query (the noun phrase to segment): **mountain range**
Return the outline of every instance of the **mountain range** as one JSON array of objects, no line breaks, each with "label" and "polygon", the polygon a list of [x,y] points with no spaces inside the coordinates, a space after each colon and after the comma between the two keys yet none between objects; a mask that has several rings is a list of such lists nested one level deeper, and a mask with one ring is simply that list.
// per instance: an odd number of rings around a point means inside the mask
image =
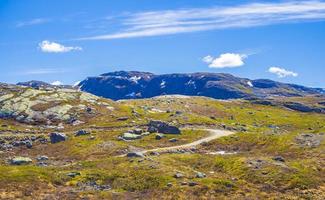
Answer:
[{"label": "mountain range", "polygon": [[124,99],[148,98],[161,95],[171,95],[173,94],[195,96],[204,96],[219,99],[254,98],[263,98],[273,96],[282,96],[286,97],[324,94],[324,90],[319,88],[312,88],[294,84],[290,84],[278,82],[266,79],[251,80],[246,78],[242,78],[236,77],[230,74],[220,73],[203,73],[205,72],[191,73],[166,74],[158,75],[149,72],[129,71],[118,71],[102,74],[95,77],[90,77],[80,82],[78,86],[80,90],[91,93],[95,95],[115,100]]}]

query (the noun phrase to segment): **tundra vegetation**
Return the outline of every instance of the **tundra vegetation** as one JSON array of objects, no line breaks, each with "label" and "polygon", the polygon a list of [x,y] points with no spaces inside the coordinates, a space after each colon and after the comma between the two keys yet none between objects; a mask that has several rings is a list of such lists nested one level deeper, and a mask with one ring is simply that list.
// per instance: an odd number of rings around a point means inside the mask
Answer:
[{"label": "tundra vegetation", "polygon": [[[113,101],[75,90],[54,88],[37,90],[20,86],[0,85],[0,199],[165,199],[325,199],[324,149],[325,151],[325,114],[311,111],[304,112],[291,109],[280,103],[285,101],[323,108],[325,100],[322,96],[309,96],[305,98],[294,97],[269,99],[271,103],[243,100],[218,100],[205,97],[166,96],[155,98],[133,100]],[[143,152],[147,150],[187,144],[209,136],[209,129],[227,130],[235,133],[191,147],[173,150]]]}]

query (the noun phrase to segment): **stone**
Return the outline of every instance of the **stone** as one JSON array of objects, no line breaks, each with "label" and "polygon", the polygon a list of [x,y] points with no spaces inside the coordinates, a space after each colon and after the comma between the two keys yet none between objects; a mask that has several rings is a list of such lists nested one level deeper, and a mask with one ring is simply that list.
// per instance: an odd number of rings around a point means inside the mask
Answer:
[{"label": "stone", "polygon": [[119,121],[125,121],[129,119],[129,117],[120,117],[116,119]]},{"label": "stone", "polygon": [[179,140],[176,138],[171,138],[173,139],[169,139],[169,142],[177,142]]},{"label": "stone", "polygon": [[187,184],[192,187],[198,185],[198,183],[192,181]]},{"label": "stone", "polygon": [[159,140],[165,137],[163,134],[156,134],[155,139],[158,140]]},{"label": "stone", "polygon": [[167,183],[168,188],[169,187],[172,187],[172,183]]},{"label": "stone", "polygon": [[276,156],[272,158],[274,159],[273,160],[281,162],[285,162],[285,159],[281,156]]},{"label": "stone", "polygon": [[27,148],[32,148],[33,145],[31,140],[28,140],[28,142],[27,140],[25,144]]},{"label": "stone", "polygon": [[60,142],[67,140],[67,136],[63,133],[60,133],[54,132],[50,134],[50,140],[52,144]]},{"label": "stone", "polygon": [[48,166],[48,163],[44,162],[39,162],[38,161],[37,166],[44,167]]},{"label": "stone", "polygon": [[148,127],[148,132],[152,132],[151,133],[155,132],[167,134],[180,134],[181,132],[179,128],[175,126],[170,125],[165,122],[152,120],[152,121],[149,122]]},{"label": "stone", "polygon": [[42,155],[43,156],[38,156],[37,159],[39,161],[45,161],[49,159],[48,156]]},{"label": "stone", "polygon": [[160,155],[159,152],[153,151],[149,153],[150,155],[155,156],[159,156]]},{"label": "stone", "polygon": [[91,133],[85,130],[78,130],[75,134],[75,136],[79,136],[88,135]]},{"label": "stone", "polygon": [[206,176],[206,174],[201,172],[197,172],[196,174],[196,178],[205,178]]},{"label": "stone", "polygon": [[174,178],[183,178],[184,176],[182,173],[178,172],[174,175]]},{"label": "stone", "polygon": [[18,156],[20,157],[14,157],[14,158],[10,160],[10,163],[13,165],[23,165],[32,163],[32,159],[31,159],[28,157],[22,157]]},{"label": "stone", "polygon": [[82,174],[79,172],[70,172],[66,174],[68,176],[73,178],[77,176],[80,176]]},{"label": "stone", "polygon": [[144,157],[143,153],[139,152],[129,152],[128,154],[127,152],[127,157],[131,158],[136,157],[143,158]]},{"label": "stone", "polygon": [[134,134],[141,135],[143,132],[143,130],[139,128],[137,128],[133,130],[131,131],[133,132],[129,132]]},{"label": "stone", "polygon": [[142,137],[143,136],[131,133],[123,133],[121,137],[123,138],[121,139],[128,140],[132,140],[141,139]]}]

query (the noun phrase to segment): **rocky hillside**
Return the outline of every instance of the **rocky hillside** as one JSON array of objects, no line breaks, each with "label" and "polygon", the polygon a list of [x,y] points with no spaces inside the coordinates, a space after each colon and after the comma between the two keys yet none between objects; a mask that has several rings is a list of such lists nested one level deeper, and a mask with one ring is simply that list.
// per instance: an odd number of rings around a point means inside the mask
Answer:
[{"label": "rocky hillside", "polygon": [[[46,87],[37,89],[14,85],[0,84],[0,199],[124,199],[325,199],[324,151],[325,147],[325,115],[314,112],[305,112],[307,108],[320,109],[325,107],[325,98],[316,96],[300,97],[280,97],[252,100],[235,99],[231,100],[220,100],[204,97],[193,97],[178,95],[166,95],[153,98],[113,101],[76,90]],[[143,79],[149,79],[153,75],[147,74]]]},{"label": "rocky hillside", "polygon": [[58,88],[48,87],[36,90],[30,87],[26,87],[6,84],[0,84],[0,118],[15,119],[16,121],[33,124],[57,124],[62,122],[65,123],[76,124],[94,117],[94,113],[99,111],[102,112],[114,110],[114,104],[112,101],[100,98],[91,94],[71,89]]},{"label": "rocky hillside", "polygon": [[196,96],[204,96],[219,99],[247,98],[258,97],[281,96],[304,96],[312,94],[320,94],[325,92],[321,89],[310,88],[298,85],[282,83],[264,79],[252,80],[245,78],[240,78],[229,74],[217,73],[203,73],[181,74],[169,74],[157,75],[146,72],[140,72],[132,71],[128,72],[124,71],[120,71],[116,72],[106,73],[96,77],[90,77],[79,83],[80,90],[85,91],[100,96],[115,100],[122,99],[128,99],[145,98],[163,95],[176,94]]}]

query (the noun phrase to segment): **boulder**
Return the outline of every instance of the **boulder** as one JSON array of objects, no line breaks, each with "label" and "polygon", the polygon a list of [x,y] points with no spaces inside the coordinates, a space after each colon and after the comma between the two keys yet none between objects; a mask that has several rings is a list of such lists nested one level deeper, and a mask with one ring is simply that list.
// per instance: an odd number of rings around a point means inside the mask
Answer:
[{"label": "boulder", "polygon": [[165,122],[152,120],[152,121],[149,122],[148,127],[148,132],[152,132],[151,133],[155,132],[167,134],[180,134],[181,132],[178,127],[170,125]]},{"label": "boulder", "polygon": [[196,178],[205,178],[206,176],[206,174],[201,172],[197,172],[196,174]]},{"label": "boulder", "polygon": [[49,159],[48,156],[42,155],[43,156],[38,156],[37,159],[39,161],[44,161]]},{"label": "boulder", "polygon": [[79,172],[70,172],[66,174],[68,176],[73,178],[77,176],[80,176],[82,174]]},{"label": "boulder", "polygon": [[75,136],[79,136],[88,135],[91,133],[85,130],[78,130],[75,134]]},{"label": "boulder", "polygon": [[183,178],[184,176],[182,173],[178,172],[174,175],[174,178]]},{"label": "boulder", "polygon": [[281,162],[285,162],[285,159],[281,156],[276,156],[272,158],[273,160]]},{"label": "boulder", "polygon": [[123,133],[121,137],[123,138],[121,139],[128,140],[133,140],[140,139],[143,137],[141,135],[133,134],[134,133],[130,133],[126,132],[128,133]]},{"label": "boulder", "polygon": [[169,139],[169,142],[177,142],[179,140],[176,138],[173,138]]},{"label": "boulder", "polygon": [[139,152],[129,152],[128,154],[127,152],[127,157],[131,158],[134,157],[138,157],[143,158],[144,157],[143,153]]},{"label": "boulder", "polygon": [[158,134],[160,133],[156,134],[155,139],[158,140],[159,140],[165,137],[163,134]]},{"label": "boulder", "polygon": [[25,144],[27,148],[32,148],[33,145],[31,140],[27,140]]},{"label": "boulder", "polygon": [[198,183],[192,181],[187,184],[192,187],[198,185]]},{"label": "boulder", "polygon": [[52,144],[60,142],[67,140],[67,136],[63,133],[60,133],[54,132],[50,134],[50,140]]},{"label": "boulder", "polygon": [[10,160],[10,163],[13,165],[23,165],[32,163],[32,159],[31,159],[28,157],[22,157],[18,156],[20,157],[14,157],[14,158]]}]

